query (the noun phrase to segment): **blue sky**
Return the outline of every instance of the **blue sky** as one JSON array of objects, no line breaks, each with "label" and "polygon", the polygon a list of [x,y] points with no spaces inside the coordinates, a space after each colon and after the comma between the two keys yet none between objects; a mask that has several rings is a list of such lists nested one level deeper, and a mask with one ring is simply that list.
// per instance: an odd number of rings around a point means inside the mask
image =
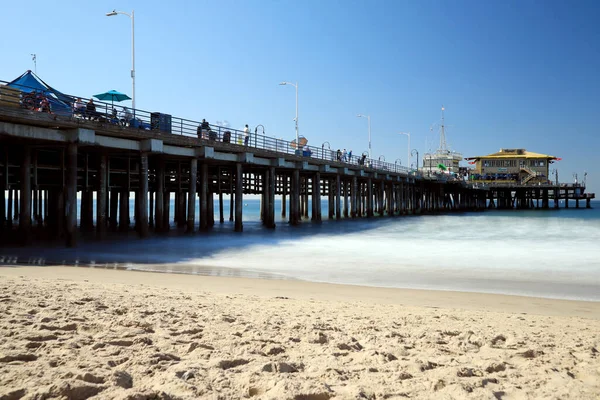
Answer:
[{"label": "blue sky", "polygon": [[264,124],[268,136],[294,139],[295,89],[277,85],[281,81],[299,82],[299,130],[315,147],[327,140],[333,149],[344,148],[360,153],[368,148],[367,120],[355,117],[359,113],[371,115],[373,158],[383,155],[389,162],[399,159],[406,165],[407,139],[396,132],[411,132],[411,146],[421,153],[438,148],[438,135],[429,128],[439,120],[441,104],[446,106],[447,142],[466,157],[491,153],[503,148],[523,148],[564,158],[556,164],[561,181],[572,182],[574,173],[588,172],[588,190],[600,192],[600,168],[596,157],[600,149],[598,130],[599,116],[600,26],[597,22],[600,3],[593,1],[361,1],[170,1],[36,1],[3,3],[3,38],[0,44],[0,80],[11,80],[33,66],[30,53],[37,54],[37,75],[62,92],[88,97],[110,89],[131,93],[131,24],[127,16],[105,17],[110,10],[135,11],[136,59],[136,107],[196,120],[227,121],[235,128]]}]

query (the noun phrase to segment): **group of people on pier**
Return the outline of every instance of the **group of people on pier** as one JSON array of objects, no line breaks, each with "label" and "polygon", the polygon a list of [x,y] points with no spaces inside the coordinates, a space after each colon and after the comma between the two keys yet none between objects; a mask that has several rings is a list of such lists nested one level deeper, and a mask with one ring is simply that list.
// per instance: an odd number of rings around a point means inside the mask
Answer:
[{"label": "group of people on pier", "polygon": [[[197,129],[197,134],[198,138],[206,140],[216,141],[220,140],[217,131],[213,130],[210,125],[206,120],[207,119],[203,119]],[[242,141],[245,146],[249,145],[250,134],[250,130],[247,123],[243,130],[243,136],[238,134],[237,137],[237,144],[241,145]],[[221,140],[224,143],[232,143],[232,132],[229,130],[225,130],[222,135]]]},{"label": "group of people on pier", "polygon": [[38,92],[34,90],[34,91],[24,94],[21,100],[21,106],[29,110],[41,112],[52,113],[51,106],[49,101],[46,95],[42,92]]},{"label": "group of people on pier", "polygon": [[97,111],[96,105],[92,98],[86,103],[83,102],[81,98],[77,97],[73,103],[73,114],[81,118],[91,120],[98,121],[105,120],[112,124],[126,126],[130,126],[133,117],[130,110],[126,107],[123,107],[121,111],[119,112],[113,107],[109,115]]}]

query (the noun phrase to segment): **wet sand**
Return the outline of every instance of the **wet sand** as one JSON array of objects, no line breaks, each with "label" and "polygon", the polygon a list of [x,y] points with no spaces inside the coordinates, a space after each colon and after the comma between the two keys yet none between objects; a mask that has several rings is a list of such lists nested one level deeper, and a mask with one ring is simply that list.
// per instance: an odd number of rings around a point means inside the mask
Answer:
[{"label": "wet sand", "polygon": [[600,394],[600,303],[471,293],[390,289],[277,280],[182,275],[67,267],[1,267],[0,278],[0,399],[69,398],[173,399],[210,398],[304,399],[407,398],[553,398],[596,399]]}]

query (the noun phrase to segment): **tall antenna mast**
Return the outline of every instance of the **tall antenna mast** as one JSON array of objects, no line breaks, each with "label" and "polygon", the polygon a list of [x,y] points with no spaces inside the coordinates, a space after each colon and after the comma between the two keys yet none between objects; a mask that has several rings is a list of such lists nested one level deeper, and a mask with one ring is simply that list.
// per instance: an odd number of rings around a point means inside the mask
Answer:
[{"label": "tall antenna mast", "polygon": [[447,148],[445,136],[444,113],[445,108],[442,104],[441,113],[441,117],[440,138],[440,148],[439,150],[443,151],[447,151]]},{"label": "tall antenna mast", "polygon": [[35,53],[32,53],[31,56],[32,56],[32,60],[34,64],[34,71],[37,76],[37,65],[36,58],[37,58]]}]

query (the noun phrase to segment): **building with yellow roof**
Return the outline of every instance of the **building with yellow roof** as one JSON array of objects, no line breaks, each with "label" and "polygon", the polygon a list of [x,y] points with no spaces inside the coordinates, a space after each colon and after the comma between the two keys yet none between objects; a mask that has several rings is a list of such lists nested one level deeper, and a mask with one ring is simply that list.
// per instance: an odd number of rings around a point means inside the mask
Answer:
[{"label": "building with yellow roof", "polygon": [[525,149],[499,149],[501,151],[484,156],[465,158],[469,163],[476,165],[471,174],[474,180],[505,182],[530,185],[532,184],[547,183],[549,180],[549,165],[556,160],[561,159],[551,155],[530,152]]}]

